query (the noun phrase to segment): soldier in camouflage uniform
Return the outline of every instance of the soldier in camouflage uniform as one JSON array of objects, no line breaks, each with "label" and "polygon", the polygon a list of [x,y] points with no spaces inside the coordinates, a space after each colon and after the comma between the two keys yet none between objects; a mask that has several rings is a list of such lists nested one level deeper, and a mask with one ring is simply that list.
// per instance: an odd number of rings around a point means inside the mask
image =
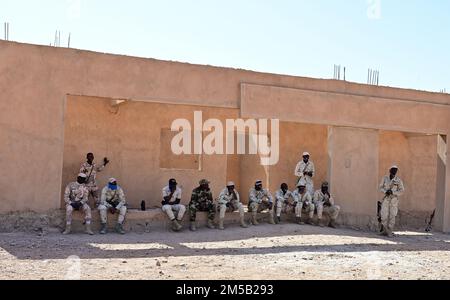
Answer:
[{"label": "soldier in camouflage uniform", "polygon": [[334,199],[331,196],[329,190],[329,183],[325,181],[322,185],[321,189],[315,192],[313,201],[315,206],[317,210],[318,222],[317,220],[319,226],[324,227],[325,225],[322,221],[323,214],[328,215],[330,219],[328,226],[332,228],[336,228],[336,221],[338,217],[340,211],[340,207],[334,203]]},{"label": "soldier in camouflage uniform", "polygon": [[99,205],[99,201],[98,188],[96,178],[97,173],[102,171],[109,162],[109,161],[105,156],[102,166],[97,166],[94,162],[94,153],[87,153],[87,161],[81,165],[80,173],[84,173],[87,177],[86,184],[87,189],[88,187],[89,194],[93,197],[95,205]]},{"label": "soldier in camouflage uniform", "polygon": [[244,209],[242,203],[240,202],[240,198],[239,194],[235,188],[235,182],[229,182],[224,190],[220,193],[217,203],[218,201],[219,212],[220,210],[219,229],[224,231],[224,220],[227,209],[229,209],[233,212],[239,209],[240,217],[240,223],[241,227],[246,228],[248,227],[244,220],[245,216]]},{"label": "soldier in camouflage uniform", "polygon": [[69,183],[65,189],[64,199],[66,206],[66,230],[62,233],[66,235],[71,233],[72,214],[74,210],[81,210],[85,213],[86,233],[90,235],[94,234],[91,229],[91,209],[87,203],[88,201],[88,190],[85,185],[86,177],[84,173],[79,174],[76,182]]},{"label": "soldier in camouflage uniform", "polygon": [[298,178],[297,184],[303,179],[306,183],[306,189],[312,198],[313,197],[314,191],[314,187],[313,178],[315,174],[315,168],[314,164],[310,159],[310,155],[308,152],[304,152],[303,155],[303,160],[298,163],[295,169],[295,174]]},{"label": "soldier in camouflage uniform", "polygon": [[108,209],[113,215],[117,212],[119,213],[118,220],[116,227],[116,231],[121,234],[125,234],[123,227],[123,225],[127,211],[126,201],[124,192],[122,188],[117,184],[117,180],[112,177],[109,181],[108,185],[103,188],[101,195],[100,205],[98,207],[101,219],[101,227],[100,234],[106,234],[107,230],[107,219]]},{"label": "soldier in camouflage uniform", "polygon": [[262,181],[258,179],[255,184],[255,188],[250,189],[249,194],[249,210],[252,214],[251,224],[258,225],[257,217],[257,213],[269,208],[269,224],[275,224],[274,219],[274,203],[273,198],[269,191],[263,188]]},{"label": "soldier in camouflage uniform", "polygon": [[216,210],[215,206],[213,202],[213,196],[211,191],[209,187],[210,181],[204,179],[199,182],[200,186],[193,190],[191,197],[191,200],[189,204],[190,226],[190,231],[196,231],[196,215],[197,211],[208,212],[208,228],[215,230],[214,221]]},{"label": "soldier in camouflage uniform", "polygon": [[398,166],[395,165],[390,168],[390,174],[383,177],[382,181],[380,184],[380,190],[384,195],[382,202],[381,213],[381,217],[383,228],[382,234],[386,236],[393,236],[393,230],[395,225],[396,219],[398,212],[399,198],[405,190],[402,180],[397,176],[398,170]]},{"label": "soldier in camouflage uniform", "polygon": [[306,185],[307,185],[306,181],[302,179],[298,182],[297,189],[292,194],[294,198],[295,207],[295,211],[298,224],[303,225],[305,224],[302,219],[302,212],[307,213],[309,218],[306,223],[312,225],[313,225],[312,220],[314,216],[315,207],[312,200],[312,196],[306,191]]},{"label": "soldier in camouflage uniform", "polygon": [[276,191],[275,195],[276,203],[276,214],[277,218],[275,220],[276,223],[281,223],[281,216],[282,212],[287,213],[290,207],[294,206],[292,205],[294,204],[289,202],[289,199],[294,199],[291,190],[290,192],[287,183],[283,183],[280,188],[280,190]]}]

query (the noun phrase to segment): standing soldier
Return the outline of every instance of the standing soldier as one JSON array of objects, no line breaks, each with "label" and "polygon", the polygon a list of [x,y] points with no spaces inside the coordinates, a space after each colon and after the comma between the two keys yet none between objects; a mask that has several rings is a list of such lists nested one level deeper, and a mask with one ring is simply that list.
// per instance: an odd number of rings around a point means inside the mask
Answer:
[{"label": "standing soldier", "polygon": [[91,209],[87,203],[88,201],[88,190],[85,185],[86,177],[84,173],[79,174],[76,182],[69,183],[65,189],[64,199],[66,206],[66,228],[63,234],[66,235],[71,233],[72,214],[74,210],[80,211],[81,209],[85,213],[86,233],[90,235],[94,234],[91,229]]},{"label": "standing soldier", "polygon": [[184,215],[186,211],[186,207],[181,204],[181,200],[182,190],[178,186],[177,182],[174,178],[169,180],[169,185],[163,188],[162,193],[163,199],[162,204],[162,208],[163,212],[167,215],[172,223],[172,230],[176,232],[180,231],[182,229],[182,225],[181,225]]},{"label": "standing soldier", "polygon": [[288,186],[285,182],[281,186],[280,190],[276,191],[275,195],[276,203],[276,213],[277,217],[275,221],[277,223],[281,223],[281,215],[283,211],[286,212],[290,206],[293,206],[293,204],[289,203],[289,199],[292,198],[293,200],[292,192],[289,191]]},{"label": "standing soldier", "polygon": [[398,170],[398,166],[395,165],[390,168],[390,174],[383,177],[382,181],[380,185],[380,191],[385,195],[382,201],[381,214],[381,219],[383,227],[383,231],[382,234],[386,236],[393,236],[392,232],[395,225],[395,221],[398,211],[399,198],[403,193],[405,189],[402,180],[397,176]]},{"label": "standing soldier", "polygon": [[308,152],[304,152],[303,155],[303,160],[298,163],[295,170],[295,174],[298,178],[297,185],[302,179],[306,181],[306,189],[312,198],[313,197],[314,191],[314,187],[313,178],[315,174],[315,168],[314,164],[310,159],[310,155]]},{"label": "standing soldier", "polygon": [[100,213],[101,221],[101,229],[100,234],[106,234],[107,230],[107,219],[108,209],[113,215],[119,211],[118,222],[116,226],[116,231],[121,234],[125,234],[123,227],[123,225],[127,211],[126,201],[124,192],[122,188],[117,184],[117,180],[112,177],[109,181],[108,185],[103,188],[101,195],[101,200],[100,204],[98,208]]},{"label": "standing soldier", "polygon": [[240,198],[239,194],[235,188],[235,182],[229,182],[224,190],[220,194],[218,200],[219,212],[220,210],[219,229],[224,231],[224,222],[225,214],[228,208],[229,208],[233,211],[239,210],[240,218],[240,225],[244,228],[248,228],[248,227],[244,220],[245,216],[244,209],[242,203],[240,202]]},{"label": "standing soldier", "polygon": [[215,206],[213,202],[213,196],[211,191],[209,187],[210,181],[204,179],[199,182],[200,186],[193,190],[190,203],[189,202],[190,226],[190,231],[197,231],[196,224],[196,215],[197,211],[208,212],[208,222],[207,227],[211,229],[215,229],[214,222],[215,214],[216,210]]},{"label": "standing soldier", "polygon": [[275,224],[274,219],[274,208],[273,197],[267,189],[263,189],[263,185],[261,180],[257,180],[254,188],[250,189],[249,194],[249,210],[252,214],[251,224],[258,225],[257,218],[257,213],[269,208],[269,224]]},{"label": "standing soldier", "polygon": [[332,228],[336,228],[336,221],[338,217],[340,210],[339,206],[335,205],[334,200],[331,196],[329,190],[329,182],[324,182],[321,187],[321,190],[317,190],[314,195],[314,204],[317,209],[318,223],[319,226],[323,227],[325,226],[322,222],[322,217],[325,213],[330,219],[328,226]]},{"label": "standing soldier", "polygon": [[102,166],[97,166],[94,162],[94,153],[87,153],[87,161],[81,165],[80,173],[84,173],[87,177],[86,184],[87,189],[88,187],[89,194],[93,197],[95,205],[99,205],[98,186],[97,187],[96,177],[97,173],[103,171],[104,167],[110,162],[105,156]]},{"label": "standing soldier", "polygon": [[293,192],[293,196],[295,200],[295,211],[298,224],[303,225],[305,224],[302,219],[302,212],[307,213],[309,218],[306,223],[310,225],[315,225],[311,222],[314,216],[315,207],[312,201],[312,197],[306,190],[306,184],[305,180],[300,180],[297,186],[298,189]]}]

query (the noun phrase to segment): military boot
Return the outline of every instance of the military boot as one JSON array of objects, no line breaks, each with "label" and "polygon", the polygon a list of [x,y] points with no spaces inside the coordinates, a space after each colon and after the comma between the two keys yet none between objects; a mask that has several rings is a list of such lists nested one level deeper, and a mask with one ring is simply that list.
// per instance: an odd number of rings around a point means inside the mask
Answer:
[{"label": "military boot", "polygon": [[67,235],[71,233],[71,226],[70,224],[66,224],[66,227],[64,233],[63,231],[63,235]]},{"label": "military boot", "polygon": [[311,225],[315,225],[312,219],[310,218],[309,218],[306,223],[306,224]]},{"label": "military boot", "polygon": [[220,219],[219,222],[219,229],[221,230],[225,230],[224,225],[224,219]]},{"label": "military boot", "polygon": [[101,226],[100,234],[106,234],[107,232],[107,225],[106,223],[102,223]]},{"label": "military boot", "polygon": [[125,232],[123,228],[123,225],[119,223],[117,223],[116,228],[115,227],[117,233],[122,234],[122,235],[126,233]]},{"label": "military boot", "polygon": [[276,224],[280,224],[281,222],[281,216],[277,216],[275,220]]},{"label": "military boot", "polygon": [[316,225],[323,228],[324,226],[325,228],[325,225],[322,220],[323,219],[319,219],[318,218],[317,223]]},{"label": "military boot", "polygon": [[303,222],[301,217],[296,217],[296,220],[299,225],[303,225],[306,223]]},{"label": "military boot", "polygon": [[94,235],[94,233],[91,229],[91,224],[86,224],[86,234],[90,235]]},{"label": "military boot", "polygon": [[213,220],[208,219],[207,227],[210,229],[215,229],[215,226]]},{"label": "military boot", "polygon": [[176,232],[180,231],[182,228],[182,227],[176,219],[175,218],[172,222],[172,230]]},{"label": "military boot", "polygon": [[329,227],[333,228],[337,228],[337,225],[335,220],[331,220],[329,224]]},{"label": "military boot", "polygon": [[257,225],[259,224],[257,220],[257,216],[256,213],[253,213],[252,216],[251,223],[256,226]]},{"label": "military boot", "polygon": [[248,226],[245,222],[244,217],[241,217],[240,220],[240,226],[243,228],[248,228]]},{"label": "military boot", "polygon": [[274,218],[273,214],[269,214],[269,224],[274,225],[276,224],[274,220]]},{"label": "military boot", "polygon": [[191,222],[190,225],[190,230],[194,232],[197,231],[196,225],[195,221],[193,222]]}]

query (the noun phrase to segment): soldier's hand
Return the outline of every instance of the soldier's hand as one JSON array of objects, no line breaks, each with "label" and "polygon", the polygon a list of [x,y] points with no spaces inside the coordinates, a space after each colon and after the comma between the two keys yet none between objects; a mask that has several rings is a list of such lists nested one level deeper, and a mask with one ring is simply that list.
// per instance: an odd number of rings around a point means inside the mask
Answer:
[{"label": "soldier's hand", "polygon": [[114,215],[116,212],[116,208],[112,207],[110,209],[110,213]]},{"label": "soldier's hand", "polygon": [[110,162],[106,156],[104,159],[104,164],[105,166]]}]

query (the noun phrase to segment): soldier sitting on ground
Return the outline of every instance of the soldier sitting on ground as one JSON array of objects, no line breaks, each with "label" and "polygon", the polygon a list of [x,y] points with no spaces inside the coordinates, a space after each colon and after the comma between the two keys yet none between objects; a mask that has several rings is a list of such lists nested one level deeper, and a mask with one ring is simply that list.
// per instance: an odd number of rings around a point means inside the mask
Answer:
[{"label": "soldier sitting on ground", "polygon": [[196,215],[197,211],[208,212],[208,222],[207,227],[211,229],[215,229],[214,221],[216,210],[215,206],[213,202],[213,196],[209,186],[210,182],[204,179],[199,182],[200,186],[193,190],[191,197],[191,200],[189,204],[190,226],[190,231],[196,231]]},{"label": "soldier sitting on ground", "polygon": [[246,228],[248,227],[244,220],[245,216],[244,209],[242,203],[240,202],[240,198],[239,194],[235,188],[235,182],[229,182],[224,190],[220,194],[218,200],[218,205],[220,214],[219,225],[219,229],[224,230],[224,220],[227,209],[231,210],[233,212],[239,209],[240,217],[240,223],[241,227]]},{"label": "soldier sitting on ground", "polygon": [[323,182],[321,189],[316,191],[314,195],[314,204],[316,208],[317,212],[318,220],[318,225],[323,227],[327,225],[322,223],[322,218],[323,214],[327,215],[330,219],[330,221],[328,224],[329,227],[336,228],[336,221],[338,217],[340,210],[339,206],[335,205],[334,200],[331,196],[329,190],[329,186],[328,182]]},{"label": "soldier sitting on ground", "polygon": [[269,209],[269,224],[275,224],[274,219],[274,203],[273,198],[269,191],[263,188],[262,180],[257,180],[254,188],[250,189],[249,194],[249,211],[252,215],[251,223],[254,225],[258,225],[259,224],[257,220],[257,214],[266,209]]},{"label": "soldier sitting on ground", "polygon": [[308,215],[307,224],[313,225],[312,220],[314,216],[315,207],[312,201],[311,195],[307,192],[306,188],[307,184],[305,180],[301,179],[297,185],[298,189],[293,192],[293,196],[295,200],[295,211],[298,224],[303,225],[305,224],[302,218],[302,212],[307,213]]},{"label": "soldier sitting on ground", "polygon": [[87,203],[89,191],[85,185],[86,179],[86,175],[82,173],[78,175],[77,181],[69,183],[65,189],[64,199],[66,206],[66,228],[63,234],[66,235],[71,233],[72,215],[74,210],[78,211],[82,210],[85,215],[86,233],[90,235],[94,234],[91,229],[91,209]]},{"label": "soldier sitting on ground", "polygon": [[116,231],[121,234],[125,234],[123,227],[123,225],[127,211],[125,195],[122,188],[117,184],[117,180],[112,177],[109,181],[108,185],[104,187],[101,194],[101,198],[99,207],[98,207],[101,219],[101,229],[100,234],[107,234],[107,217],[108,209],[113,215],[117,212],[119,213],[118,217],[118,221],[116,227]]},{"label": "soldier sitting on ground", "polygon": [[276,223],[281,223],[281,216],[282,212],[287,213],[289,209],[289,207],[293,207],[293,203],[289,203],[289,198],[294,199],[291,191],[289,191],[287,183],[283,183],[280,188],[280,190],[276,191],[275,195],[276,205],[276,213],[277,217],[275,220]]},{"label": "soldier sitting on ground", "polygon": [[184,215],[186,211],[186,207],[181,204],[181,200],[182,190],[178,186],[177,182],[174,178],[169,180],[169,185],[163,188],[162,193],[163,198],[162,205],[162,210],[168,217],[172,223],[172,230],[177,232],[182,229],[182,225],[181,225]]}]

